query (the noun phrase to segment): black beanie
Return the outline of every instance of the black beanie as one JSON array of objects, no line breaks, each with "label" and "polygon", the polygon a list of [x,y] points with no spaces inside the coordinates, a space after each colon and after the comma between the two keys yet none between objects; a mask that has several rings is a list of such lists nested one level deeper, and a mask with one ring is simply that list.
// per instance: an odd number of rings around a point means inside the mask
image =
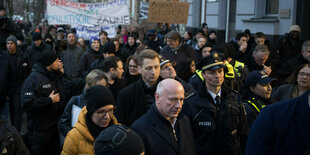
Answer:
[{"label": "black beanie", "polygon": [[108,43],[104,44],[103,49],[103,53],[112,53],[116,54],[115,44],[112,42],[106,42]]},{"label": "black beanie", "polygon": [[17,40],[21,40],[20,41],[24,42],[24,38],[23,34],[20,33],[16,35]]},{"label": "black beanie", "polygon": [[113,105],[115,104],[114,97],[110,90],[109,89],[105,87],[100,85],[97,85],[90,88],[86,91],[86,96],[85,96],[87,103],[87,107],[86,105],[87,112],[89,116],[93,116],[91,115],[97,110],[104,106],[109,105]]},{"label": "black beanie", "polygon": [[6,40],[6,42],[11,41],[15,43],[17,46],[17,38],[14,36],[9,36]]},{"label": "black beanie", "polygon": [[57,59],[57,55],[52,51],[50,50],[46,50],[48,51],[44,51],[42,54],[42,56],[39,60],[40,63],[44,66],[45,66],[45,67],[50,65]]},{"label": "black beanie", "polygon": [[126,126],[124,125],[113,125],[102,131],[98,137],[96,138],[95,143],[94,149],[96,155],[119,155],[123,154],[130,155],[136,155],[140,154],[144,151],[144,147],[143,142],[139,135]]},{"label": "black beanie", "polygon": [[32,35],[32,41],[41,40],[42,40],[41,33],[37,32],[34,32]]}]

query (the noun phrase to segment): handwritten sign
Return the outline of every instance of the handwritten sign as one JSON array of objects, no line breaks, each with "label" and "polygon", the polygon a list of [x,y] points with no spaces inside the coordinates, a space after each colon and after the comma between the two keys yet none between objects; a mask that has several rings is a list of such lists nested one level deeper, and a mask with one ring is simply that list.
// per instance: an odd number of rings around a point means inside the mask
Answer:
[{"label": "handwritten sign", "polygon": [[110,38],[114,38],[116,35],[115,27],[117,27],[113,25],[105,26],[86,26],[80,25],[78,26],[74,26],[77,32],[77,36],[79,37],[83,37],[85,39],[90,39],[95,37],[99,38],[99,35],[100,31],[106,31],[108,33],[108,37]]},{"label": "handwritten sign", "polygon": [[189,9],[189,3],[185,2],[167,2],[155,0],[151,0],[149,4],[148,21],[149,22],[169,23],[183,24],[187,24],[187,21]]},{"label": "handwritten sign", "polygon": [[50,25],[60,24],[81,25],[126,25],[130,24],[130,20],[128,6],[128,0],[110,0],[106,2],[98,3],[84,3],[72,2],[68,0],[47,0],[47,10],[45,15],[47,20]]}]

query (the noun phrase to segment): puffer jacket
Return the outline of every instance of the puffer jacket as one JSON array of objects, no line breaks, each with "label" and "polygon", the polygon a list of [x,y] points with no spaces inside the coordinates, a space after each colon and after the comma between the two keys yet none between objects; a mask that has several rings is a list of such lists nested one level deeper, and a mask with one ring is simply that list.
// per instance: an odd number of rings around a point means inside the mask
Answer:
[{"label": "puffer jacket", "polygon": [[[84,154],[95,154],[94,149],[95,140],[93,136],[91,134],[87,127],[85,118],[87,113],[87,110],[85,105],[80,113],[78,117],[78,121],[74,126],[72,130],[68,133],[65,139],[62,152],[61,151],[61,155],[65,155]],[[115,116],[113,114],[111,121],[112,121],[111,125],[113,125],[118,124]]]}]

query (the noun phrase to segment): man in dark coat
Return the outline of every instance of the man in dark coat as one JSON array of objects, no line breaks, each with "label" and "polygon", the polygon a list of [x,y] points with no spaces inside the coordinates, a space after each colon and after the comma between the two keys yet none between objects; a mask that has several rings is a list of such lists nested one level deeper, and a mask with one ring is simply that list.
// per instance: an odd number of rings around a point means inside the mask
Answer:
[{"label": "man in dark coat", "polygon": [[288,60],[294,58],[299,54],[301,50],[302,42],[300,39],[300,27],[297,25],[292,25],[290,28],[289,33],[284,36],[284,37],[280,39],[279,48],[279,54],[283,63],[284,63]]},{"label": "man in dark coat", "polygon": [[7,53],[8,51],[10,61],[14,64],[16,79],[17,80],[13,82],[16,84],[16,89],[13,95],[15,95],[10,97],[10,116],[12,124],[13,124],[19,132],[21,130],[22,118],[22,110],[21,106],[20,97],[21,88],[23,84],[24,81],[30,73],[31,71],[31,62],[27,55],[18,48],[17,47],[17,38],[13,36],[11,36],[7,38]]},{"label": "man in dark coat", "polygon": [[246,119],[244,107],[241,100],[241,96],[235,91],[231,91],[223,86],[224,78],[224,66],[223,62],[219,61],[211,55],[207,57],[203,68],[202,66],[202,75],[205,81],[200,86],[196,93],[186,98],[182,111],[183,114],[189,117],[191,124],[195,140],[198,150],[198,154],[204,155],[209,154],[226,155],[224,154],[240,155],[242,151],[246,134]]},{"label": "man in dark coat", "polygon": [[26,53],[27,51],[28,56],[31,58],[31,62],[32,66],[39,61],[39,60],[42,56],[42,53],[47,50],[51,50],[51,47],[42,41],[43,38],[42,38],[40,33],[38,32],[34,32],[32,35],[32,45],[28,47]]},{"label": "man in dark coat", "polygon": [[158,81],[160,73],[160,64],[159,55],[155,51],[148,49],[144,49],[138,56],[138,70],[142,76],[139,80],[120,91],[117,99],[116,106],[116,110],[115,114],[119,122],[126,125],[130,126],[133,122],[146,113],[155,100],[154,95]]},{"label": "man in dark coat", "polygon": [[310,153],[310,114],[309,95],[310,91],[308,91],[300,97],[288,100],[273,104],[269,106],[265,107],[256,119],[250,131],[246,147],[245,155],[273,155],[292,154],[296,154],[305,155]]},{"label": "man in dark coat", "polygon": [[229,42],[233,45],[234,45],[235,49],[235,60],[240,61],[242,61],[247,54],[248,54],[246,50],[248,46],[247,43],[247,39],[248,35],[245,33],[241,33],[243,32],[239,33],[238,33],[234,39]]},{"label": "man in dark coat", "polygon": [[178,75],[184,68],[181,68],[181,61],[182,63],[184,59],[189,57],[196,61],[197,63],[197,60],[193,50],[190,46],[182,43],[181,41],[181,37],[179,33],[174,31],[171,31],[166,35],[167,39],[167,43],[168,45],[163,48],[160,52],[160,56],[161,55],[168,59],[175,65],[175,69]]},{"label": "man in dark coat", "polygon": [[63,75],[63,69],[55,53],[51,51],[45,51],[37,64],[35,64],[33,68],[31,73],[26,80],[23,85],[21,96],[22,107],[27,113],[27,117],[28,143],[31,154],[59,154],[61,150],[60,151],[59,135],[57,125],[59,119],[67,102],[67,88],[65,87]]},{"label": "man in dark coat", "polygon": [[64,65],[64,71],[69,77],[74,79],[78,78],[79,73],[78,72],[78,65],[76,64],[79,64],[83,51],[81,47],[77,45],[75,37],[75,33],[71,31],[69,31],[67,35],[67,47],[66,51],[62,52],[61,55],[62,60]]},{"label": "man in dark coat", "polygon": [[7,52],[5,51],[0,50],[0,93],[0,114],[8,118],[8,111],[4,109],[8,108],[7,107],[7,97],[10,97],[12,100],[15,93],[17,85],[16,84],[16,73],[14,65],[15,62],[11,61],[11,60]]},{"label": "man in dark coat", "polygon": [[191,130],[190,123],[189,119],[185,116],[179,115],[182,108],[184,97],[184,89],[182,84],[172,79],[165,79],[158,84],[157,89],[155,95],[155,104],[153,104],[146,114],[133,123],[132,129],[139,134],[142,139],[144,143],[145,149],[145,154],[150,155],[160,155],[164,154],[175,155],[193,155],[197,154],[193,135]]},{"label": "man in dark coat", "polygon": [[157,52],[158,54],[161,51],[164,45],[163,40],[159,39],[156,34],[156,30],[152,29],[148,31],[146,35],[147,37],[147,41],[145,43],[149,48]]},{"label": "man in dark coat", "polygon": [[277,70],[277,78],[279,79],[279,83],[284,83],[286,78],[301,65],[310,62],[310,40],[306,41],[303,44],[301,53],[300,53],[293,59],[289,60],[285,63],[283,64],[281,68]]}]

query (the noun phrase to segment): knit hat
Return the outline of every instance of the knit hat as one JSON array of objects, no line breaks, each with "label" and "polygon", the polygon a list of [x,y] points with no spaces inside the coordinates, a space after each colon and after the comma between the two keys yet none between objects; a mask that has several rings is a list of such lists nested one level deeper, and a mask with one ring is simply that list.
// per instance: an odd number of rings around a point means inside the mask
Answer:
[{"label": "knit hat", "polygon": [[115,45],[113,42],[108,42],[104,44],[103,49],[103,53],[112,53],[116,54],[116,50]]},{"label": "knit hat", "polygon": [[13,41],[17,46],[17,38],[14,36],[10,36],[6,39],[6,42],[11,41]]},{"label": "knit hat", "polygon": [[45,50],[42,54],[42,56],[39,60],[39,61],[42,65],[46,67],[46,66],[50,66],[57,58],[57,56],[53,51],[49,50],[46,51]]},{"label": "knit hat", "polygon": [[95,37],[92,37],[90,40],[89,44],[91,47],[92,42],[96,40],[100,42],[99,38]]},{"label": "knit hat", "polygon": [[109,105],[114,105],[115,103],[113,95],[109,89],[105,87],[100,85],[97,85],[90,88],[86,91],[86,95],[85,96],[87,103],[86,109],[87,109],[89,117],[90,115],[91,117],[93,113],[97,110],[104,106]]},{"label": "knit hat", "polygon": [[42,40],[41,33],[37,32],[34,32],[32,35],[32,41],[41,40]]},{"label": "knit hat", "polygon": [[300,32],[301,31],[299,26],[297,25],[292,25],[290,28],[289,32],[294,31]]},{"label": "knit hat", "polygon": [[144,147],[143,142],[139,135],[125,125],[114,125],[110,127],[109,127],[101,132],[99,136],[96,139],[94,148],[95,152],[96,155],[118,155],[122,154],[131,155],[136,155],[140,154],[144,151]]}]

